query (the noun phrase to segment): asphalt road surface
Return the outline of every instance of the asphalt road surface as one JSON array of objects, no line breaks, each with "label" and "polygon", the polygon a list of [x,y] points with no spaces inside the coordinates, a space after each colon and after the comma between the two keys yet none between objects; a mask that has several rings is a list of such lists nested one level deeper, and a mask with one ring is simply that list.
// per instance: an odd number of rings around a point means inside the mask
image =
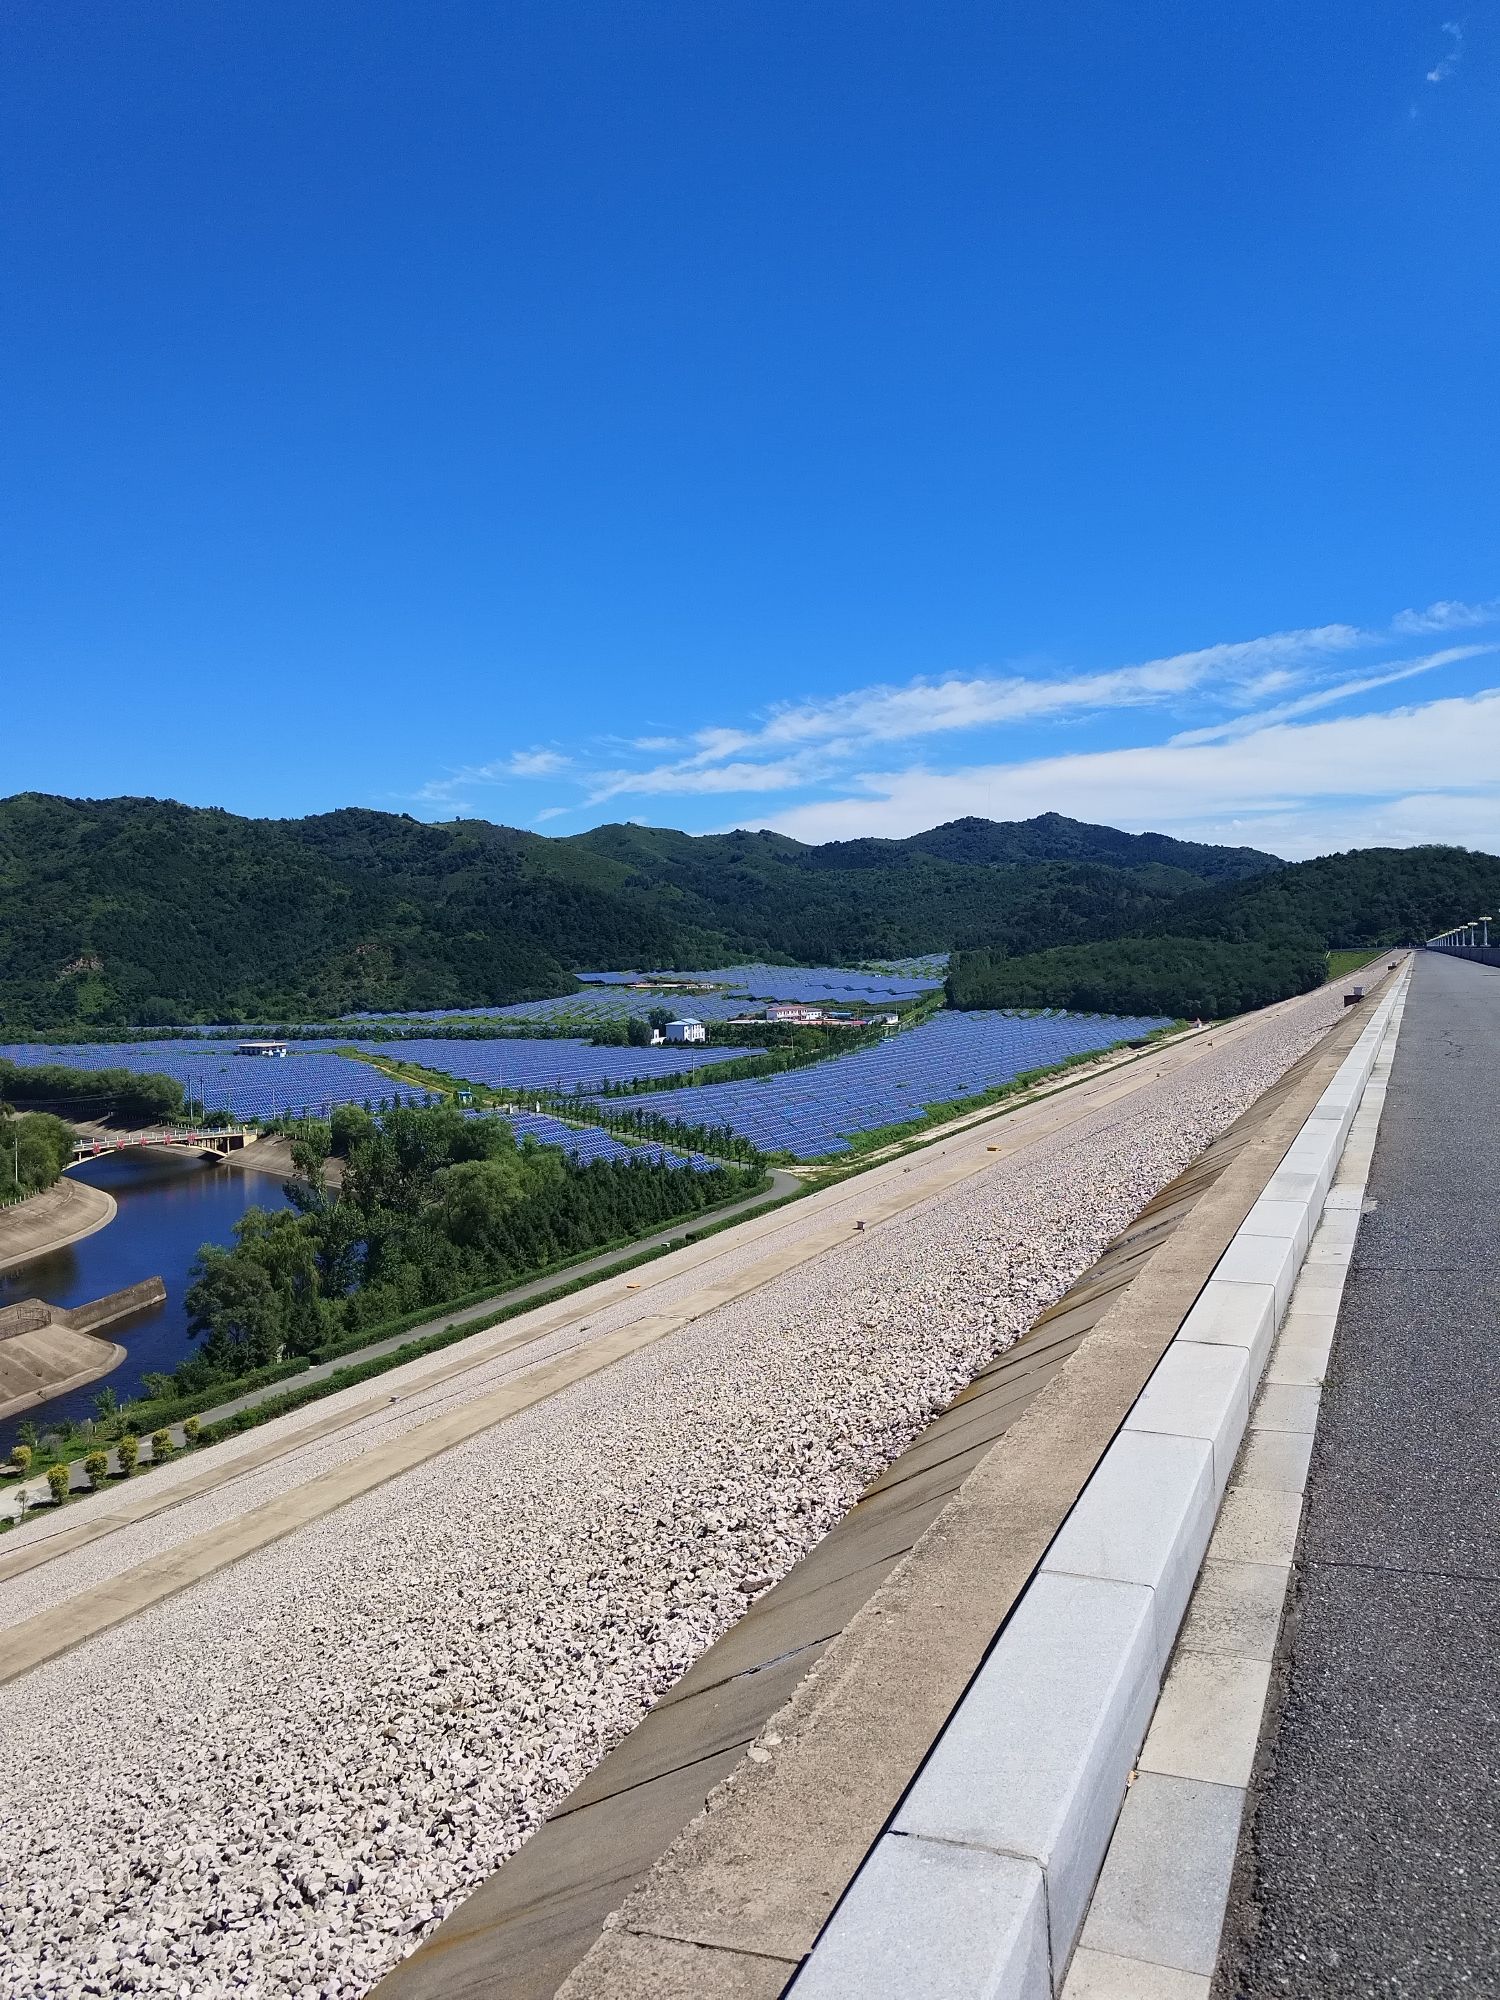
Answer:
[{"label": "asphalt road surface", "polygon": [[1500,969],[1418,953],[1368,1187],[1369,1201],[1342,1305],[1311,1468],[1300,1548],[1214,1991],[1216,2000],[1432,2000],[1500,1994],[1500,1257]]}]

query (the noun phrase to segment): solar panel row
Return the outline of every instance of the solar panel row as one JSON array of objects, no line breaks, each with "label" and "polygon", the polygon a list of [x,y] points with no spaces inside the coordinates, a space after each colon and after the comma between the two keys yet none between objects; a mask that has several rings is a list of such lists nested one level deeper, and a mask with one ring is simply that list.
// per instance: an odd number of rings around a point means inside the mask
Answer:
[{"label": "solar panel row", "polygon": [[599,1159],[631,1161],[644,1158],[656,1162],[680,1166],[686,1164],[701,1172],[711,1169],[716,1163],[699,1153],[683,1151],[649,1143],[631,1145],[597,1128],[576,1128],[545,1114],[523,1113],[508,1114],[517,1139],[530,1138],[541,1144],[559,1146],[584,1163]]},{"label": "solar panel row", "polygon": [[[915,1029],[812,1066],[740,1082],[699,1085],[637,1100],[639,1108],[699,1125],[724,1125],[762,1149],[809,1157],[846,1150],[853,1135],[918,1115],[929,1105],[981,1093],[1028,1071],[1145,1034],[1166,1023],[1154,1017],[942,1012]],[[293,1042],[284,1060],[241,1056],[227,1043],[187,1039],[123,1044],[7,1045],[0,1055],[20,1065],[60,1064],[83,1069],[118,1067],[173,1075],[196,1100],[241,1119],[323,1114],[339,1103],[416,1102],[427,1094],[418,1086],[395,1083],[361,1061],[335,1053],[332,1041]],[[690,1072],[723,1058],[724,1051],[698,1048],[596,1048],[577,1040],[504,1038],[476,1041],[435,1037],[392,1044],[353,1042],[343,1046],[401,1055],[426,1067],[485,1086],[518,1092],[554,1090],[595,1097],[609,1082]],[[626,1109],[629,1101],[603,1099],[612,1109]]]},{"label": "solar panel row", "polygon": [[82,1069],[120,1068],[171,1075],[210,1109],[227,1109],[242,1117],[266,1117],[344,1102],[421,1100],[422,1088],[395,1084],[373,1068],[332,1052],[341,1046],[396,1057],[483,1085],[581,1093],[635,1078],[679,1074],[724,1059],[726,1051],[701,1048],[596,1048],[580,1040],[509,1038],[488,1041],[436,1038],[404,1040],[397,1044],[328,1039],[292,1041],[286,1058],[242,1057],[230,1042],[189,1039],[120,1044],[77,1044],[61,1047],[22,1043],[0,1048],[0,1055],[25,1067],[54,1063]]},{"label": "solar panel row", "polygon": [[846,1151],[853,1135],[919,1116],[928,1106],[982,1093],[1028,1071],[1144,1035],[1167,1023],[1159,1018],[992,1012],[943,1012],[914,1029],[836,1059],[764,1078],[697,1086],[645,1104],[695,1124],[725,1125],[764,1151],[786,1151],[803,1158]]},{"label": "solar panel row", "polygon": [[[893,968],[876,971],[837,967],[790,967],[753,963],[687,973],[652,971],[621,971],[578,974],[584,983],[620,985],[631,981],[682,980],[719,986],[754,999],[811,1002],[826,1000],[839,1002],[910,999],[941,984],[943,973],[910,975]],[[698,995],[681,996],[681,1005],[688,1011],[696,1011]]]},{"label": "solar panel row", "polygon": [[550,1089],[580,1093],[599,1090],[610,1083],[681,1074],[733,1057],[763,1053],[757,1049],[709,1049],[705,1047],[597,1047],[577,1040],[500,1038],[491,1041],[437,1038],[404,1040],[397,1045],[352,1043],[495,1089]]},{"label": "solar panel row", "polygon": [[[705,1020],[730,1019],[772,1001],[834,1004],[844,1006],[892,1004],[913,999],[941,984],[947,961],[942,956],[862,970],[838,967],[787,967],[753,964],[689,973],[614,971],[580,973],[585,990],[578,994],[504,1006],[429,1010],[402,1015],[366,1014],[349,1018],[428,1020],[470,1018],[563,1022],[624,1018],[632,1013],[645,1014],[655,1005],[669,1006],[676,1017],[693,1016]],[[636,981],[688,982],[726,987],[719,993],[626,990]]]},{"label": "solar panel row", "polygon": [[393,1082],[365,1064],[312,1044],[294,1045],[296,1052],[281,1060],[236,1055],[231,1044],[191,1041],[120,1044],[78,1044],[63,1046],[16,1044],[0,1047],[0,1056],[24,1068],[54,1064],[85,1070],[116,1068],[169,1075],[182,1084],[189,1097],[211,1111],[225,1111],[238,1119],[269,1119],[281,1116],[325,1116],[339,1103],[421,1102],[428,1093],[418,1087]]}]

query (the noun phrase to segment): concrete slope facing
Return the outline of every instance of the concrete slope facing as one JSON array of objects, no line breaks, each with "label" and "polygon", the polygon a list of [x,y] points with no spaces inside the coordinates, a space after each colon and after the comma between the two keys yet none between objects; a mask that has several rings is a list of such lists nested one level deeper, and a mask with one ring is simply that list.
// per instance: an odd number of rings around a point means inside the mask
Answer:
[{"label": "concrete slope facing", "polygon": [[49,1189],[0,1210],[0,1271],[9,1271],[83,1239],[106,1226],[117,1214],[117,1204],[108,1191],[65,1177]]},{"label": "concrete slope facing", "polygon": [[[366,1991],[508,1856],[524,1855],[548,1813],[594,1828],[645,1821],[649,1771],[615,1763],[651,1705],[683,1711],[662,1766],[680,1772],[678,1828],[702,1804],[711,1756],[752,1738],[743,1771],[776,1770],[774,1730],[749,1711],[777,1657],[845,1630],[803,1686],[827,1690],[834,1653],[881,1621],[848,1609],[941,1498],[953,1509],[928,1535],[983,1534],[981,1559],[922,1605],[886,1662],[906,1694],[888,1738],[864,1728],[850,1765],[869,1785],[794,1862],[809,1943],[964,1687],[963,1646],[983,1649],[1198,1290],[1203,1258],[1164,1209],[1131,1223],[1279,1079],[1289,1085],[1188,1217],[1222,1251],[1300,1124],[1316,1076],[1287,1072],[1328,1031],[1353,1036],[1336,994],[1318,993],[1095,1077],[641,1270],[639,1292],[615,1280],[389,1376],[382,1408],[357,1391],[225,1449],[219,1484],[197,1488],[218,1453],[169,1465],[8,1537],[1,1605],[11,1666],[47,1660],[0,1690],[10,1755],[0,1877],[7,1973],[19,1993],[256,1991],[265,2000]],[[998,1481],[1016,1509],[989,1513],[952,1492],[988,1437],[1019,1438],[1052,1396],[1047,1455],[1028,1443]],[[1100,1309],[1096,1332],[1059,1368],[1022,1341],[1014,1366],[986,1372],[1124,1230],[1114,1268],[1035,1339],[1065,1344]],[[817,1590],[794,1611],[796,1566],[852,1508],[861,1518],[839,1611]],[[743,1627],[743,1673],[705,1656]],[[88,1542],[73,1534],[100,1511],[132,1517]],[[559,1812],[593,1773],[600,1812]],[[113,1590],[91,1610],[114,1626],[82,1638],[87,1592]],[[613,1901],[654,1858],[648,1850],[613,1880]],[[957,1397],[941,1436],[921,1434]],[[1054,1400],[1068,1370],[1084,1393]],[[523,1389],[507,1415],[487,1398]],[[600,1936],[597,1908],[575,1957]]]},{"label": "concrete slope facing", "polygon": [[815,1193],[786,1210],[752,1215],[734,1228],[398,1369],[367,1386],[342,1392],[251,1435],[153,1476],[149,1490],[117,1490],[73,1504],[60,1520],[36,1514],[0,1557],[0,1582],[27,1577],[27,1589],[0,1596],[0,1683],[9,1681],[251,1554],[692,1326],[719,1308],[762,1291],[787,1274],[844,1250],[857,1221],[874,1242],[882,1226],[985,1175],[998,1164],[1116,1108],[1254,1036],[1307,1003],[1289,1002],[1209,1035],[1192,1036],[1140,1058],[1118,1061],[960,1131],[923,1151]]},{"label": "concrete slope facing", "polygon": [[[1101,1321],[1056,1380],[981,1463],[901,1567],[855,1618],[699,1818],[629,1898],[561,1994],[779,1994],[795,1976],[798,1992],[879,1995],[1051,1992],[1062,1977],[1212,1522],[1220,1474],[1248,1408],[1247,1374],[1285,1303],[1312,1205],[1320,1206],[1385,1021],[1368,1007],[1331,1037],[1189,1221]],[[1192,1436],[1127,1427],[1142,1391],[1200,1305],[1199,1330],[1235,1312],[1243,1350],[1196,1399]],[[951,1920],[936,1926],[963,1964],[933,1958],[933,1908],[947,1900]],[[949,1880],[953,1850],[967,1850],[962,1879]],[[977,1945],[971,1919],[990,1913]],[[1206,1281],[1230,1258],[1216,1293]]]},{"label": "concrete slope facing", "polygon": [[1405,1005],[1404,994],[1397,1001],[1263,1377],[1208,1551],[1069,1972],[1063,2000],[1101,2000],[1130,1991],[1168,1992],[1173,2000],[1208,2000],[1229,1893],[1231,1868],[1272,1670],[1314,1429]]},{"label": "concrete slope facing", "polygon": [[[501,1870],[379,1987],[381,2000],[488,1994],[531,2000],[556,1993],[779,1993],[878,1836],[1004,1618],[1213,1267],[1257,1202],[1374,1008],[1368,1001],[1165,1188],[1020,1343],[991,1362],[868,1490],[858,1506],[727,1633]],[[711,1812],[652,1867],[710,1796]],[[982,1901],[992,1890],[981,1868],[968,1885]],[[636,1889],[593,1951],[607,1916]]]}]

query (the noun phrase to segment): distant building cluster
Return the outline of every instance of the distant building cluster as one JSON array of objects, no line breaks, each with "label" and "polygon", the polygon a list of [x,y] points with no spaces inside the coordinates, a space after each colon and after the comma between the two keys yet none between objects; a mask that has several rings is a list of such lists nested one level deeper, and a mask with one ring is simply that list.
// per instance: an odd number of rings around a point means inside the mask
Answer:
[{"label": "distant building cluster", "polygon": [[818,1005],[774,1003],[768,1006],[763,1017],[766,1021],[810,1026],[855,1028],[879,1025],[894,1027],[899,1024],[899,1016],[893,1013],[861,1016],[830,1012]]}]

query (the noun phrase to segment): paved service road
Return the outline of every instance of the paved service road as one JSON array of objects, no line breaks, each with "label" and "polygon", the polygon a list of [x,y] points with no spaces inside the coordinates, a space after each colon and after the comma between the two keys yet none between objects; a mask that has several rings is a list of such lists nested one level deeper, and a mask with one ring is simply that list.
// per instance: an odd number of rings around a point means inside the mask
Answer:
[{"label": "paved service road", "polygon": [[1500,1259],[1500,969],[1418,953],[1369,1182],[1369,1200],[1341,1310],[1310,1474],[1300,1550],[1258,1769],[1244,1826],[1214,2000],[1430,2000],[1500,1994]]}]

